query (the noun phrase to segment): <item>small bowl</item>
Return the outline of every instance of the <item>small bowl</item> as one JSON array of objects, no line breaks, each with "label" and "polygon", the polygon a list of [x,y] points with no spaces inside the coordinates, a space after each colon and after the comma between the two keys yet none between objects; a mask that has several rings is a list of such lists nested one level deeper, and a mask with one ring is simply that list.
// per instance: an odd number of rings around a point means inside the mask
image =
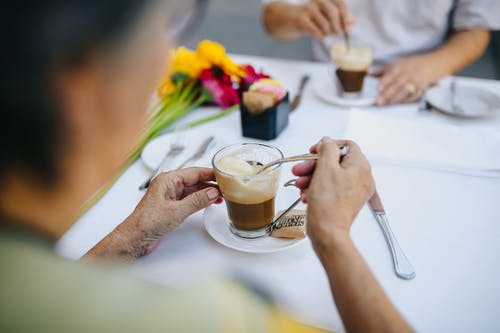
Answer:
[{"label": "small bowl", "polygon": [[267,109],[263,112],[259,114],[252,114],[243,103],[243,100],[240,104],[241,123],[242,131],[244,137],[266,140],[271,140],[277,138],[282,131],[287,127],[289,114],[291,109],[289,101],[289,94],[287,93],[283,99],[275,105]]}]

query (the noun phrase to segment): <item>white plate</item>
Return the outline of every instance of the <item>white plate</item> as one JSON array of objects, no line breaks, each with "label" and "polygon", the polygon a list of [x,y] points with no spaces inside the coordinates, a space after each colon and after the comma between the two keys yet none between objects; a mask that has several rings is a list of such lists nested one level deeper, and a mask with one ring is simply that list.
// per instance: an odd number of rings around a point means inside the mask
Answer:
[{"label": "white plate", "polygon": [[475,87],[469,86],[459,83],[456,84],[456,103],[465,112],[461,113],[452,112],[451,99],[451,90],[449,86],[436,86],[429,89],[426,94],[426,98],[430,105],[434,107],[437,110],[457,117],[470,118],[476,118],[494,115],[496,113],[500,110],[500,96],[486,90]]},{"label": "white plate", "polygon": [[313,91],[317,97],[328,103],[339,106],[354,107],[370,106],[375,104],[378,91],[377,88],[379,80],[370,76],[366,76],[365,79],[362,92],[360,98],[345,98],[339,95],[337,88],[332,79],[327,76],[323,76],[314,81]]},{"label": "white plate", "polygon": [[205,227],[210,236],[219,243],[225,246],[239,251],[253,253],[268,253],[280,251],[293,247],[305,240],[305,238],[293,239],[286,239],[267,236],[255,239],[244,239],[233,234],[229,229],[229,220],[226,209],[225,203],[218,205],[213,205],[205,209],[203,217]]},{"label": "white plate", "polygon": [[[141,154],[141,158],[144,164],[151,170],[156,170],[164,156],[169,151],[171,142],[174,138],[172,132],[158,137],[148,143],[143,150]],[[185,144],[187,148],[180,154],[172,159],[173,160],[169,166],[171,170],[175,169],[184,161],[192,155],[203,141],[210,136],[210,134],[188,129],[187,131]],[[194,165],[207,167],[210,166],[210,160],[217,147],[221,147],[224,143],[216,137],[215,142],[212,143],[204,157],[187,165],[188,166]]]}]

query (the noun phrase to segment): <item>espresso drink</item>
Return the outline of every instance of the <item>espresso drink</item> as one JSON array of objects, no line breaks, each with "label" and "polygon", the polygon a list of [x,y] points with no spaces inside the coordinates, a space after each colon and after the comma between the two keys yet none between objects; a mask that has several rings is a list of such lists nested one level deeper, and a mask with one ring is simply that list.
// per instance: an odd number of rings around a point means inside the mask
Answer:
[{"label": "espresso drink", "polygon": [[335,44],[332,49],[332,58],[336,66],[336,74],[344,93],[358,94],[362,91],[364,79],[368,70],[372,63],[372,53],[371,49],[366,47],[362,48],[352,46],[348,48],[343,44]]},{"label": "espresso drink", "polygon": [[336,75],[341,83],[343,91],[346,92],[358,92],[362,91],[364,79],[367,73],[367,70],[361,71],[350,71],[339,68],[336,71]]},{"label": "espresso drink", "polygon": [[275,213],[274,208],[274,198],[273,198],[264,202],[255,204],[242,204],[230,201],[231,200],[226,199],[227,210],[230,219],[237,228],[244,230],[251,230],[260,229],[265,227],[272,222]]},{"label": "espresso drink", "polygon": [[262,167],[254,163],[250,163],[237,157],[229,155],[214,161],[216,179],[226,203],[229,218],[236,229],[244,231],[249,231],[262,229],[267,227],[273,220],[275,213],[274,201],[279,181],[279,169],[270,169],[258,175],[255,174]]}]

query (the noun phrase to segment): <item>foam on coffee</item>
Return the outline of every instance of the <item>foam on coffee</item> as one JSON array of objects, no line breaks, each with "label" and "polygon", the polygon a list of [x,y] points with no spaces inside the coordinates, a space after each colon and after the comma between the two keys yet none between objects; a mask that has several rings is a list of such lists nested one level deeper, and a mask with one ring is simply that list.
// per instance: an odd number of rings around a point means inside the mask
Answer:
[{"label": "foam on coffee", "polygon": [[222,173],[216,172],[216,176],[218,184],[224,194],[225,198],[236,203],[245,204],[255,204],[264,202],[273,198],[279,181],[279,172],[274,172],[271,168],[270,171],[259,175],[254,175],[262,167],[255,164],[250,164],[246,161],[231,155],[228,155],[216,161],[216,166]]},{"label": "foam on coffee", "polygon": [[336,44],[332,47],[331,54],[332,58],[337,66],[342,70],[351,71],[366,71],[371,66],[372,60],[372,50],[368,47],[351,47],[347,48],[345,44]]}]

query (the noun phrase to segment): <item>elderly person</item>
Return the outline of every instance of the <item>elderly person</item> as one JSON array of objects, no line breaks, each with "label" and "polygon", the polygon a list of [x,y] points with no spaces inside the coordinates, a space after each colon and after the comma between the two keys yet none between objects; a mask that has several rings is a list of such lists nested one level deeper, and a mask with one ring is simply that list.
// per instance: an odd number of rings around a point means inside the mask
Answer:
[{"label": "elderly person", "polygon": [[488,46],[490,29],[500,29],[500,2],[495,0],[445,0],[439,1],[383,0],[264,0],[263,23],[270,34],[281,40],[292,40],[303,35],[314,36],[313,49],[318,60],[328,61],[330,55],[326,53],[334,43],[343,41],[342,33],[347,30],[351,40],[364,45],[372,45],[374,52],[375,69],[374,75],[381,76],[377,101],[378,105],[416,101],[420,98],[425,89],[441,78],[459,71],[479,58]]},{"label": "elderly person", "polygon": [[[299,323],[274,305],[269,298],[251,291],[242,283],[217,280],[202,281],[182,291],[146,284],[129,278],[118,265],[96,265],[96,260],[69,262],[57,257],[52,250],[53,244],[70,226],[83,202],[115,172],[136,140],[144,122],[149,98],[158,80],[170,44],[165,39],[166,13],[179,16],[161,0],[49,0],[45,1],[12,2],[0,11],[0,30],[4,48],[1,56],[0,133],[2,145],[0,157],[0,332],[288,332],[295,331],[314,332],[319,330]],[[294,173],[301,179],[297,182],[308,204],[308,234],[331,282],[333,296],[347,328],[353,331],[403,332],[411,330],[384,294],[350,239],[349,229],[357,213],[374,191],[374,184],[368,163],[356,145],[350,141],[351,153],[339,164],[339,142],[326,138],[311,148],[320,155],[317,164],[303,163],[295,166]],[[87,257],[104,260],[130,261],[153,250],[159,239],[180,224],[190,214],[220,201],[212,169],[191,168],[159,175],[132,214],[88,253]]]}]

